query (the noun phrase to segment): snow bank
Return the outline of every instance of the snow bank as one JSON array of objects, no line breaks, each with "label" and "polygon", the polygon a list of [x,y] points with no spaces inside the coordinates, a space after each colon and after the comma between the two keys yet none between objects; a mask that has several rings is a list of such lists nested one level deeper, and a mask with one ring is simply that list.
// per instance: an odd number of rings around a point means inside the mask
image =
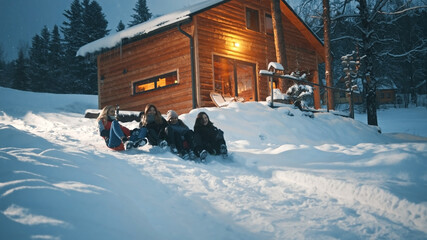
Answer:
[{"label": "snow bank", "polygon": [[[141,149],[119,152],[109,150],[98,134],[94,120],[82,118],[86,108],[96,108],[97,96],[32,93],[0,88],[0,239],[272,239],[427,239],[427,196],[424,189],[427,184],[427,140],[423,136],[426,126],[414,123],[425,119],[425,110],[416,108],[406,112],[399,109],[379,111],[380,124],[384,121],[383,134],[359,121],[324,113],[316,113],[312,119],[287,104],[275,109],[269,108],[266,102],[233,103],[225,108],[200,108],[179,116],[191,128],[199,111],[207,112],[214,124],[224,130],[231,159],[223,161],[221,157],[209,156],[207,165],[186,161],[168,152],[162,152],[151,146],[145,146]],[[401,119],[406,113],[405,124],[412,126],[410,130],[422,134],[415,137],[392,121]],[[138,126],[136,122],[125,124],[130,127]]]}]

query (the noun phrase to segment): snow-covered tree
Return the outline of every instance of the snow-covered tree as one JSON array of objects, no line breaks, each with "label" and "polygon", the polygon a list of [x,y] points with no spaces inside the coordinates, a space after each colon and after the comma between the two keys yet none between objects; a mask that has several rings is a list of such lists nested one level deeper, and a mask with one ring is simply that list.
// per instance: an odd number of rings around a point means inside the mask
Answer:
[{"label": "snow-covered tree", "polygon": [[[385,64],[389,66],[388,71],[390,75],[395,76],[394,81],[404,95],[405,104],[406,108],[410,102],[409,100],[416,101],[415,92],[416,86],[426,79],[427,79],[427,68],[425,67],[427,63],[427,23],[425,20],[427,17],[427,11],[422,9],[418,9],[411,12],[402,13],[397,16],[386,15],[385,18],[389,19],[394,18],[394,24],[392,25],[395,41],[392,48],[387,49],[387,51],[383,51],[381,56]],[[391,30],[386,32],[392,32]]]},{"label": "snow-covered tree", "polygon": [[[371,0],[351,0],[347,1],[331,0],[331,13],[333,13],[331,25],[331,48],[334,56],[342,56],[349,52],[357,51],[362,58],[361,68],[360,72],[364,80],[364,93],[368,119],[368,124],[373,125],[377,125],[376,108],[377,108],[376,97],[376,88],[380,84],[379,77],[387,77],[392,78],[396,75],[388,71],[393,67],[390,60],[393,57],[391,53],[397,56],[400,54],[406,55],[405,53],[425,52],[424,41],[420,41],[418,45],[414,47],[410,47],[402,52],[397,51],[396,46],[400,44],[408,45],[406,42],[402,42],[397,30],[400,27],[396,25],[400,17],[396,14],[387,14],[390,13],[407,13],[411,12],[415,9],[408,5],[402,5],[403,1],[380,0],[375,1]],[[313,29],[320,29],[321,23],[318,19],[320,15],[320,9],[313,7],[321,5],[320,0],[303,1],[297,12],[304,12],[309,15],[305,17],[312,25]],[[334,72],[343,72],[339,69],[341,64],[338,57],[333,63]],[[338,74],[333,81],[336,82],[340,77]],[[323,35],[319,30],[317,33],[321,36]],[[420,21],[422,25],[426,21]],[[318,17],[309,18],[316,15]]]},{"label": "snow-covered tree", "polygon": [[149,10],[147,6],[146,0],[137,0],[137,2],[134,9],[135,13],[131,15],[132,19],[128,26],[131,27],[135,25],[139,24],[148,20],[152,17],[152,13]]},{"label": "snow-covered tree", "polygon": [[306,108],[313,103],[313,89],[312,87],[308,85],[299,84],[295,84],[288,88],[288,89],[286,93],[287,97],[294,103],[294,105],[301,109]]}]

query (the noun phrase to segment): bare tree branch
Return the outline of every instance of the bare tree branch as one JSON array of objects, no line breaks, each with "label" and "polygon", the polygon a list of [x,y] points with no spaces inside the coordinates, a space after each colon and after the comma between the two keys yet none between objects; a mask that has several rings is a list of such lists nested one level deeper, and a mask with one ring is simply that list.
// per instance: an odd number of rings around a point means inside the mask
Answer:
[{"label": "bare tree branch", "polygon": [[416,7],[412,7],[398,11],[389,13],[390,12],[385,12],[379,11],[379,13],[387,15],[395,15],[404,13],[412,10],[419,9],[427,8],[427,6],[414,6]]}]

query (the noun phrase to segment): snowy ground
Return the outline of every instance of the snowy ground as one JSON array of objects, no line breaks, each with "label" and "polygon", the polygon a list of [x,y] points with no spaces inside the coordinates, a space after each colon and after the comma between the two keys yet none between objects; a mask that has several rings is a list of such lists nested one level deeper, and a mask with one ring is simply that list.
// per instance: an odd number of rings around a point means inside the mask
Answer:
[{"label": "snowy ground", "polygon": [[[146,146],[140,150],[117,152],[109,150],[97,133],[95,120],[82,118],[85,109],[97,107],[97,96],[41,94],[0,88],[0,239],[236,239],[427,239],[427,110],[423,108],[383,110],[378,113],[382,134],[377,133],[377,129],[364,124],[366,116],[356,115],[360,121],[335,116],[329,113],[317,113],[314,118],[303,116],[301,112],[286,105],[276,109],[270,109],[265,102],[235,103],[224,109],[211,108],[198,109],[179,117],[189,126],[193,126],[196,114],[202,110],[208,112],[214,124],[224,130],[231,155],[229,162],[213,156],[206,165],[180,159],[170,153]],[[126,124],[132,128],[138,124],[134,122]]]}]

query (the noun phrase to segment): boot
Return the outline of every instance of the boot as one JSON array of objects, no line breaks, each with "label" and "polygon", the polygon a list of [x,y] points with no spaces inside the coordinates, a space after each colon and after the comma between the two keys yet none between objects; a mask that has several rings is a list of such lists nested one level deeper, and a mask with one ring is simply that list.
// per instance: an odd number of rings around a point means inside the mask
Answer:
[{"label": "boot", "polygon": [[228,153],[227,148],[225,144],[221,144],[220,148],[220,152],[223,158],[227,158],[228,157]]},{"label": "boot", "polygon": [[125,150],[129,150],[129,149],[133,148],[134,143],[131,141],[125,136],[121,138],[121,140],[124,146]]},{"label": "boot", "polygon": [[207,156],[208,152],[206,150],[202,150],[199,155],[201,161],[204,162],[205,162],[205,160]]},{"label": "boot", "polygon": [[142,147],[146,145],[148,141],[145,137],[144,139],[138,139],[138,140],[134,142],[133,147],[135,148]]}]

